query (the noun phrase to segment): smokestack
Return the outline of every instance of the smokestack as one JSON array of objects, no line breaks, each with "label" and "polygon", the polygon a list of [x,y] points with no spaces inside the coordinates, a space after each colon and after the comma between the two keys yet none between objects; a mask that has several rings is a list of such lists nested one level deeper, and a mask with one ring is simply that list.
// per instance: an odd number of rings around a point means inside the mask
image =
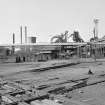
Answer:
[{"label": "smokestack", "polygon": [[[13,44],[15,44],[15,34],[13,32]],[[15,47],[13,46],[12,46],[12,51],[13,55],[15,51]]]},{"label": "smokestack", "polygon": [[13,32],[13,44],[15,44],[15,34]]},{"label": "smokestack", "polygon": [[22,25],[20,28],[20,36],[21,40],[20,38],[21,41],[21,45],[22,43]]},{"label": "smokestack", "polygon": [[98,27],[99,19],[94,19],[95,28],[94,29],[94,33],[95,35],[94,36],[98,38]]},{"label": "smokestack", "polygon": [[25,26],[25,43],[27,43],[27,26]]}]

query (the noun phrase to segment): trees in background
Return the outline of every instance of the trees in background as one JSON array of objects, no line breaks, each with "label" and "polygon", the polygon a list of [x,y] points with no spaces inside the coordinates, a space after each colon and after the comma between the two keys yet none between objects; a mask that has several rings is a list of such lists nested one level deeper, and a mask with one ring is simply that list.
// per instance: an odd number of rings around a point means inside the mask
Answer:
[{"label": "trees in background", "polygon": [[92,38],[94,37],[90,38],[90,42],[94,42],[94,41],[98,40],[98,37],[96,37]]},{"label": "trees in background", "polygon": [[79,32],[78,31],[74,31],[73,34],[71,34],[73,37],[73,41],[76,42],[84,42],[84,41],[79,34]]},{"label": "trees in background", "polygon": [[56,35],[51,38],[51,42],[58,43],[66,43],[68,38],[67,39],[68,35],[68,31],[64,31],[66,32],[59,34],[61,35]]},{"label": "trees in background", "polygon": [[73,41],[76,42],[84,42],[84,41],[79,34],[79,32],[77,31],[75,31],[71,34],[68,33],[70,32],[66,30],[65,32],[60,34],[61,35],[56,35],[51,38],[51,43],[67,43],[70,37],[72,37]]}]

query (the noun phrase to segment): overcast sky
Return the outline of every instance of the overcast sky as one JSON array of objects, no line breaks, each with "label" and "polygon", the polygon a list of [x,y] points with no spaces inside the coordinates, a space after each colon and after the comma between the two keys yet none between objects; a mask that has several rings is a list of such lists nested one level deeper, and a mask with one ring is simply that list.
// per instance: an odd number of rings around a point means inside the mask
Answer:
[{"label": "overcast sky", "polygon": [[55,35],[64,32],[65,30],[69,30],[70,33],[73,33],[74,30],[78,30],[82,38],[86,41],[88,41],[91,36],[92,38],[93,34],[93,29],[94,25],[93,20],[95,18],[99,19],[99,37],[103,37],[101,36],[105,35],[105,0],[0,0],[0,43],[12,43],[12,33],[15,33],[16,37],[16,42],[19,43],[20,41],[20,31],[19,29],[22,24],[23,28],[26,25],[28,29],[28,36],[37,36],[37,41],[44,42],[50,41],[50,38]]}]

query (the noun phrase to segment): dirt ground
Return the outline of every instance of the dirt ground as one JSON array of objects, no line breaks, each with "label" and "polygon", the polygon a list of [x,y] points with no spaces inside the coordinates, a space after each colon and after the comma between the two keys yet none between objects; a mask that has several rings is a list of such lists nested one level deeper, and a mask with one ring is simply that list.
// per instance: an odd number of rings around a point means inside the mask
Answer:
[{"label": "dirt ground", "polygon": [[[83,62],[79,64],[67,67],[60,68],[56,69],[46,70],[48,71],[36,72],[28,70],[24,71],[25,68],[29,68],[29,69],[33,68],[37,67],[36,68],[40,66],[40,65],[44,65],[48,64],[48,62],[32,64],[33,63],[21,64],[1,64],[0,69],[0,74],[3,79],[8,80],[14,81],[19,80],[21,80],[25,85],[28,84],[35,84],[36,88],[37,87],[41,85],[51,85],[63,82],[70,80],[77,80],[81,78],[88,77],[96,76],[101,74],[105,74],[105,62],[100,60],[96,62],[89,62],[83,63]],[[88,86],[78,89],[73,90],[73,91],[68,93],[68,96],[69,94],[71,98],[69,100],[79,103],[74,105],[80,105],[82,103],[83,105],[87,104],[88,105],[105,105],[105,82],[104,82],[93,85],[89,86]],[[90,70],[95,74],[93,75],[88,75],[88,71]],[[53,62],[51,61],[52,62],[48,65],[54,65],[57,63],[59,64],[59,61],[51,63]],[[69,61],[62,61],[64,62],[60,62],[61,63],[66,63]],[[20,69],[22,70],[18,71],[20,67]],[[8,69],[8,73],[7,71]],[[7,66],[4,66],[5,65]],[[15,70],[17,71],[14,71]]]}]

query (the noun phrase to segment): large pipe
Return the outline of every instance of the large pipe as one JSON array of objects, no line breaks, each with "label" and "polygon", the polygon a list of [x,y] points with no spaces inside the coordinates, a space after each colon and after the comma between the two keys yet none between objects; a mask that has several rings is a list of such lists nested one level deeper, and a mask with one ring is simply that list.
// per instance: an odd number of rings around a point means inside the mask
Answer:
[{"label": "large pipe", "polygon": [[27,43],[27,26],[25,26],[25,43]]},{"label": "large pipe", "polygon": [[22,25],[20,28],[20,35],[21,45],[22,43]]}]

